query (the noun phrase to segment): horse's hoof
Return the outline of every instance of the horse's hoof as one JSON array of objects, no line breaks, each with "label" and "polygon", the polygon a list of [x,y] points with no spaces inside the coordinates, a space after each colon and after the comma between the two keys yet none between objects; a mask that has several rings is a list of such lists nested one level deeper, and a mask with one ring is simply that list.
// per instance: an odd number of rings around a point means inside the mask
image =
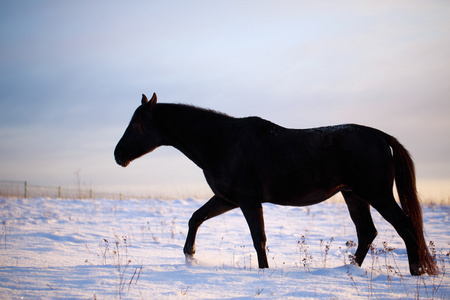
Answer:
[{"label": "horse's hoof", "polygon": [[424,268],[421,267],[416,264],[411,266],[410,267],[410,272],[412,276],[419,276],[425,273],[425,272]]},{"label": "horse's hoof", "polygon": [[187,258],[188,256],[193,257],[195,253],[195,248],[189,248],[191,249],[184,248],[183,251],[183,252]]}]

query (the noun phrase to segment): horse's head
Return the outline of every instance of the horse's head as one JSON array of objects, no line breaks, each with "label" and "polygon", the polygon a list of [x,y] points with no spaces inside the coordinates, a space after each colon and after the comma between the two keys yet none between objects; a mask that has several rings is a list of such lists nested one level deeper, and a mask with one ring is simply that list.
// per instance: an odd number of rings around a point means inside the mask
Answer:
[{"label": "horse's head", "polygon": [[124,134],[116,146],[114,153],[117,164],[125,167],[133,160],[152,151],[160,145],[161,139],[159,132],[155,126],[155,122],[153,116],[154,107],[156,106],[157,98],[155,92],[149,102],[147,98],[143,93],[142,98],[142,105],[137,108]]}]

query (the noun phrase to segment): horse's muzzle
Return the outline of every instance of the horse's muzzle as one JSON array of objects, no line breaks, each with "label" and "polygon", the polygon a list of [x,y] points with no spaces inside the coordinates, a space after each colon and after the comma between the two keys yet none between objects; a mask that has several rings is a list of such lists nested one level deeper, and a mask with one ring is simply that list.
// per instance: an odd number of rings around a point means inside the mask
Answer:
[{"label": "horse's muzzle", "polygon": [[115,155],[115,159],[117,164],[123,167],[127,167],[129,165],[130,161],[131,160],[126,159],[123,154],[122,151],[118,151],[116,150],[114,154]]},{"label": "horse's muzzle", "polygon": [[117,164],[118,164],[123,167],[127,167],[129,165],[130,161],[128,160],[120,160],[116,159]]}]

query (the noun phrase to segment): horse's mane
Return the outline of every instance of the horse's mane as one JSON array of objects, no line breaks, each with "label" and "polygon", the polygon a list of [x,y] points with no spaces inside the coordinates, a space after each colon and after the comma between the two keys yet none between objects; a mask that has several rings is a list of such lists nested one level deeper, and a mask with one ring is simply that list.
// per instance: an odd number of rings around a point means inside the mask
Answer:
[{"label": "horse's mane", "polygon": [[211,109],[199,107],[193,105],[185,104],[175,104],[161,103],[163,104],[158,104],[159,106],[166,107],[170,107],[174,110],[178,110],[180,111],[182,110],[187,112],[202,113],[206,116],[209,117],[218,117],[233,118],[233,117],[221,112]]}]

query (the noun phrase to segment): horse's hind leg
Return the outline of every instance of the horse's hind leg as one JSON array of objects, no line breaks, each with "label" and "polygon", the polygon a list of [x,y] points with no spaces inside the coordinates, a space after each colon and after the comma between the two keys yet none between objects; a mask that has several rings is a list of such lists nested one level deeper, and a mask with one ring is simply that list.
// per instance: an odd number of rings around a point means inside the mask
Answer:
[{"label": "horse's hind leg", "polygon": [[237,205],[227,201],[220,197],[215,195],[206,203],[200,208],[194,212],[189,222],[189,229],[184,248],[184,254],[188,257],[192,257],[195,252],[195,240],[198,228],[206,220],[214,217],[224,213],[230,210],[238,207]]},{"label": "horse's hind leg", "polygon": [[362,199],[358,197],[352,192],[342,192],[346,203],[348,207],[351,218],[354,223],[356,227],[357,236],[358,240],[358,245],[357,249],[355,253],[354,262],[359,266],[361,266],[367,253],[369,249],[371,244],[377,235],[377,231],[374,225],[370,212],[370,206],[367,202]]},{"label": "horse's hind leg", "polygon": [[420,269],[419,256],[419,249],[417,233],[409,216],[405,214],[395,200],[392,194],[391,196],[383,198],[379,198],[383,201],[377,201],[370,204],[381,214],[381,216],[385,219],[392,225],[403,240],[406,246],[410,268],[411,275],[421,275],[425,270]]}]

